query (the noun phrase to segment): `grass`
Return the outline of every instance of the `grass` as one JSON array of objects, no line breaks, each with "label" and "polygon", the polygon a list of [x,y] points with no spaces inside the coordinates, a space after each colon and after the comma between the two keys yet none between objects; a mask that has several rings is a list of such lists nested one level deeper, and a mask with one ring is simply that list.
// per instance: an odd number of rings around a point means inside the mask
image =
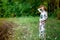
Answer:
[{"label": "grass", "polygon": [[[6,18],[6,20],[11,21],[17,24],[19,26],[15,27],[14,28],[15,32],[14,33],[14,40],[39,40],[38,33],[39,33],[38,28],[39,30],[39,17],[21,17],[19,18]],[[55,19],[57,18],[52,19],[54,18],[49,18],[46,23],[46,27],[44,28],[46,28],[46,32],[47,36],[46,37],[47,40],[60,40],[60,20]]]},{"label": "grass", "polygon": [[19,27],[18,25],[15,29],[15,35],[14,40],[38,40],[38,17],[21,17],[19,18],[15,18],[11,19],[13,18],[8,18],[7,20],[14,22],[19,25]]},{"label": "grass", "polygon": [[49,40],[60,40],[60,20],[58,20],[55,18],[56,19],[52,18],[49,18],[46,24],[46,26],[47,38]]}]

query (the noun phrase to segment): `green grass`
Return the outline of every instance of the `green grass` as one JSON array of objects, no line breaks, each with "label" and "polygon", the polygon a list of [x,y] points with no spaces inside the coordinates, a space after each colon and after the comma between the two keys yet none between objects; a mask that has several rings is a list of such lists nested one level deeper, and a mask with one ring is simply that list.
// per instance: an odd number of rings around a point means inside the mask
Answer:
[{"label": "green grass", "polygon": [[60,20],[58,20],[55,18],[49,18],[46,24],[46,26],[47,38],[49,40],[60,40]]},{"label": "green grass", "polygon": [[39,39],[38,36],[38,21],[39,23],[38,17],[22,17],[18,18],[8,18],[7,20],[14,22],[19,25],[19,27],[18,25],[15,29],[14,27],[15,31],[15,35],[14,40],[38,40]]},{"label": "green grass", "polygon": [[[39,17],[22,17],[18,18],[8,18],[5,20],[11,21],[19,25],[16,27],[14,27],[15,32],[14,35],[14,40],[39,40],[38,33],[39,33],[38,28],[39,30]],[[60,40],[60,20],[58,20],[55,18],[49,18],[46,23],[46,27],[44,28],[46,28],[46,32],[47,36],[46,35],[47,40]]]}]

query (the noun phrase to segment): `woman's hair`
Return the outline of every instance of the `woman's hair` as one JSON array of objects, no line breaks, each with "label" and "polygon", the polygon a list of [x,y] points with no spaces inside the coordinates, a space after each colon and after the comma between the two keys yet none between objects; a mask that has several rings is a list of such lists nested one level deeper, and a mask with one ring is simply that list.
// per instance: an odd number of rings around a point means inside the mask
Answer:
[{"label": "woman's hair", "polygon": [[39,8],[44,7],[44,10],[47,11],[47,7],[43,5],[40,5]]},{"label": "woman's hair", "polygon": [[13,28],[12,30],[13,26],[13,23],[12,22],[4,21],[6,20],[1,21],[0,19],[0,40],[8,40],[12,37],[10,37],[13,33]]}]

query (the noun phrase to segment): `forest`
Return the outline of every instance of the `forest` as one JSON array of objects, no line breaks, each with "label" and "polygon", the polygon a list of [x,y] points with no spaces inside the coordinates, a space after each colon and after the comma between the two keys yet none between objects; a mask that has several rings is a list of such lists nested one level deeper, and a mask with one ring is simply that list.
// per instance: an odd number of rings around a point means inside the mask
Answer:
[{"label": "forest", "polygon": [[36,17],[34,16],[39,16],[39,12],[37,10],[40,5],[45,5],[48,9],[48,13],[49,17],[58,17],[56,18],[60,19],[60,7],[59,3],[60,5],[60,0],[0,0],[0,17],[16,17],[27,16],[31,16]]}]

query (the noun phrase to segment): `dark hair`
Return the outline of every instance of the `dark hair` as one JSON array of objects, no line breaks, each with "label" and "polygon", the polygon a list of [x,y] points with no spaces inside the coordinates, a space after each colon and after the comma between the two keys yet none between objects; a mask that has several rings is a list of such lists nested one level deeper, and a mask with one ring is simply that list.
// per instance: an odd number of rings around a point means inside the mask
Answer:
[{"label": "dark hair", "polygon": [[12,22],[4,21],[6,20],[1,21],[0,19],[0,40],[10,40],[8,39],[12,37],[10,37],[13,33],[13,28],[12,30],[13,26],[13,23]]}]

